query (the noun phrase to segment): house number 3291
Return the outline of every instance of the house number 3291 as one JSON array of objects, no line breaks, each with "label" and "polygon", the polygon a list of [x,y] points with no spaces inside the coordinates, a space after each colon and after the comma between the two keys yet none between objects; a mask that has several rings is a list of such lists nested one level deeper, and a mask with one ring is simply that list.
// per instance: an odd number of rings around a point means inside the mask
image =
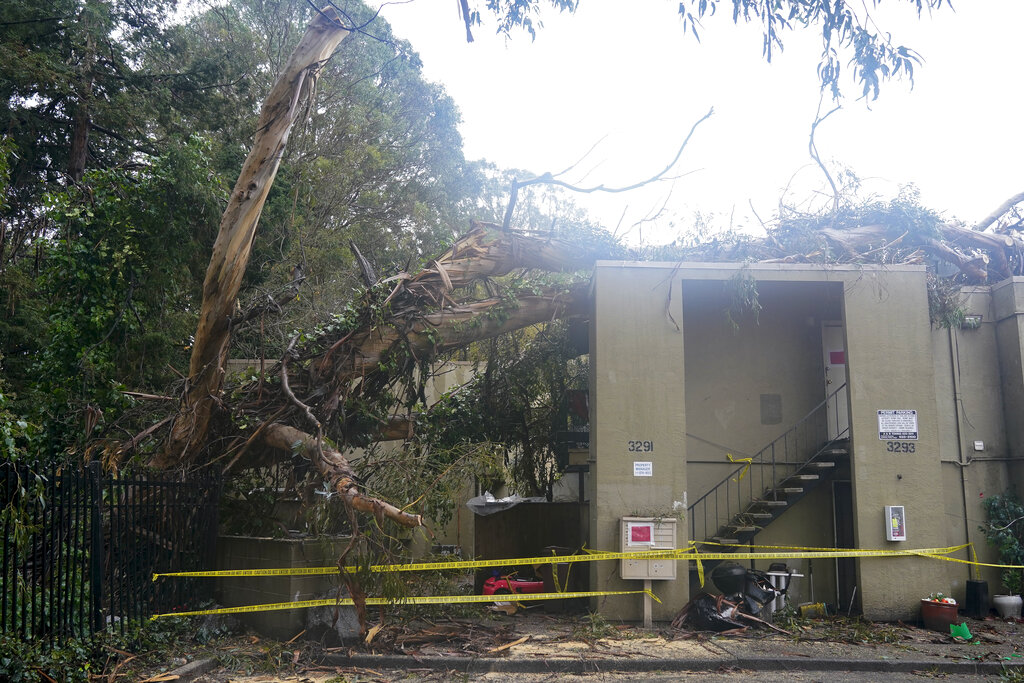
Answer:
[{"label": "house number 3291", "polygon": [[627,448],[628,452],[653,452],[653,441],[647,440],[629,440],[627,443]]}]

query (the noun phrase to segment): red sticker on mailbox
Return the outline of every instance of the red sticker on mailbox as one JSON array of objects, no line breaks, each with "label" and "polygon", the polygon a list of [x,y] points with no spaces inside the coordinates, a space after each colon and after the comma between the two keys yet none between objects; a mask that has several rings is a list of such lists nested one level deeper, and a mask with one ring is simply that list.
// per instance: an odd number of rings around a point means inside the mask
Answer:
[{"label": "red sticker on mailbox", "polygon": [[645,524],[630,525],[630,544],[650,544],[652,541],[652,526]]},{"label": "red sticker on mailbox", "polygon": [[845,351],[829,351],[829,363],[833,365],[840,365],[845,364]]}]

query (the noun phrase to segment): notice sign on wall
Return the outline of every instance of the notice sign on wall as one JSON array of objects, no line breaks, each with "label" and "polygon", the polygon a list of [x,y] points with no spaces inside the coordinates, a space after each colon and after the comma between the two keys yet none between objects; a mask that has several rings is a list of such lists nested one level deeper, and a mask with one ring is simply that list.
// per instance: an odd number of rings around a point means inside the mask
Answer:
[{"label": "notice sign on wall", "polygon": [[647,461],[633,461],[633,477],[653,477],[653,462]]},{"label": "notice sign on wall", "polygon": [[884,441],[895,440],[918,440],[918,422],[916,410],[877,410],[879,439]]}]

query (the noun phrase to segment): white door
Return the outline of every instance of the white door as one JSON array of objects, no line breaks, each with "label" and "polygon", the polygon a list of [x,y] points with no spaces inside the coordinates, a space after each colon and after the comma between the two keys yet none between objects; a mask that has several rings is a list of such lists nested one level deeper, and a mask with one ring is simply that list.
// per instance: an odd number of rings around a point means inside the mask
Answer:
[{"label": "white door", "polygon": [[838,389],[846,384],[845,336],[842,322],[823,321],[822,326],[822,344],[824,359],[825,392],[828,399],[828,436],[830,440],[840,437],[849,438],[849,422],[847,392],[845,388],[837,392]]}]

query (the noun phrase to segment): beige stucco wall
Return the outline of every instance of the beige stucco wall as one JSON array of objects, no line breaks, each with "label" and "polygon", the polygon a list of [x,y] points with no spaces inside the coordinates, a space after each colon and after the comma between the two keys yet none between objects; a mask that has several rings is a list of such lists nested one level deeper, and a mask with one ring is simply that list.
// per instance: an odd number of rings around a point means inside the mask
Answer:
[{"label": "beige stucco wall", "polygon": [[[761,427],[746,397],[763,393],[764,368],[793,354],[807,359],[815,343],[799,341],[800,318],[813,317],[817,300],[811,291],[828,283],[839,284],[838,307],[845,319],[853,449],[850,470],[854,498],[856,543],[860,548],[891,549],[945,546],[949,524],[942,506],[936,507],[936,493],[944,490],[941,440],[924,267],[832,267],[774,264],[643,264],[599,263],[595,271],[595,306],[592,336],[592,455],[596,469],[591,533],[597,547],[612,547],[616,540],[613,522],[621,516],[678,501],[683,486],[692,502],[701,493],[687,477],[686,470],[671,461],[688,459],[695,446],[679,433],[706,429],[731,443],[759,443]],[[774,283],[806,283],[805,301],[779,310],[777,320],[787,319],[787,328],[767,317],[744,340],[730,341],[706,331],[711,313],[684,315],[677,293],[709,286],[700,281],[726,281],[744,267],[767,293]],[[950,590],[948,570],[942,563],[919,558],[861,560],[858,571],[858,596],[866,616],[879,619],[916,618],[922,590]],[[807,498],[757,538],[794,538],[794,531],[828,541],[831,497],[823,487]],[[878,436],[877,410],[917,409],[919,434],[914,453],[890,453]],[[673,445],[672,457],[662,451],[654,457],[656,470],[668,471],[664,481],[641,482],[631,477],[632,458],[623,450],[627,439],[649,438],[648,433]],[[905,543],[885,541],[884,505],[905,505],[910,539]],[[617,586],[613,570],[595,567],[595,589]],[[801,387],[814,373],[808,367],[794,366]],[[670,313],[684,331],[681,336],[667,318]],[[793,414],[786,413],[781,429],[793,423]],[[809,401],[815,389],[795,392]],[[699,396],[701,386],[710,390],[708,401]]]},{"label": "beige stucco wall", "polygon": [[[940,452],[943,465],[943,512],[949,522],[945,545],[951,546],[971,542],[982,562],[998,562],[998,551],[988,546],[979,528],[985,522],[984,496],[1002,492],[1007,484],[1008,453],[1003,392],[1004,379],[1012,384],[1011,378],[1002,376],[992,287],[970,287],[963,290],[962,306],[968,315],[982,315],[982,324],[977,329],[937,328],[932,330],[932,347],[940,435]],[[1000,590],[999,570],[989,568],[972,569],[966,565],[949,563],[947,567],[947,576],[952,596],[964,601],[966,580],[978,577],[987,580],[992,594]],[[957,553],[960,558],[970,558],[970,552]],[[975,441],[980,441],[982,450],[975,450]]]},{"label": "beige stucco wall", "polygon": [[1005,407],[1008,450],[1014,454],[1024,453],[1024,420],[1019,419],[1020,409],[1024,404],[1024,313],[1024,278],[1015,277],[994,285],[992,294],[997,340],[1000,350],[1002,385]]},{"label": "beige stucco wall", "polygon": [[[681,322],[680,283],[668,270],[643,264],[603,264],[597,266],[594,277],[594,306],[591,331],[591,475],[594,485],[590,508],[590,538],[594,549],[619,549],[619,519],[624,516],[671,516],[681,514],[686,491],[683,335],[667,315]],[[663,603],[654,605],[655,620],[670,620],[688,599],[688,574],[686,562],[679,562],[676,581],[655,581],[653,588]],[[591,562],[591,590],[640,590],[643,582],[619,579],[617,562]],[[643,615],[640,596],[610,596],[594,602],[603,614],[634,621]],[[633,477],[633,461],[653,462],[653,477]],[[652,441],[655,449],[649,453],[629,453],[628,442],[632,440]],[[679,524],[679,544],[685,543],[685,524]]]},{"label": "beige stucco wall", "polygon": [[[835,539],[832,512],[832,499],[831,482],[825,482],[802,499],[783,515],[757,535],[755,542],[759,545],[772,546],[833,548]],[[834,604],[836,593],[836,568],[835,559],[784,559],[787,566],[803,578],[793,579],[788,596],[794,605],[812,601]],[[772,560],[753,562],[755,569],[767,570]],[[842,605],[843,612],[847,609],[847,605]]]},{"label": "beige stucco wall", "polygon": [[[856,544],[861,549],[890,549],[941,547],[945,543],[947,522],[934,498],[942,489],[938,426],[931,349],[931,336],[924,268],[870,269],[847,283],[844,298],[853,455],[851,461],[855,516],[854,525]],[[877,558],[858,561],[858,587],[865,616],[874,619],[917,619],[920,598],[931,592],[949,590],[945,569],[936,561],[919,558]],[[877,410],[917,409],[919,437],[913,453],[887,452],[887,442],[879,439]],[[886,542],[884,505],[905,506],[908,538],[906,542]]]},{"label": "beige stucco wall", "polygon": [[[761,310],[756,318],[748,312],[734,327],[722,312],[730,305],[731,295],[727,280],[682,280],[685,359],[687,427],[687,481],[693,505],[699,495],[721,481],[737,467],[728,458],[749,457],[781,435],[825,398],[822,358],[821,322],[842,316],[834,298],[842,293],[839,283],[762,282],[758,288]],[[778,396],[782,413],[777,423],[763,422],[760,395]],[[754,465],[746,474],[744,483],[760,486],[771,477],[771,471]],[[726,520],[704,519],[701,513],[695,521],[698,537]],[[765,353],[772,354],[767,363]]]},{"label": "beige stucco wall", "polygon": [[[1016,459],[1024,456],[1024,408],[1024,277],[1013,277],[993,286],[993,303],[997,342],[999,349],[1006,428],[1007,456]],[[1009,483],[1019,491],[1024,490],[1024,467],[1011,467],[1008,473],[1010,478]]]}]

